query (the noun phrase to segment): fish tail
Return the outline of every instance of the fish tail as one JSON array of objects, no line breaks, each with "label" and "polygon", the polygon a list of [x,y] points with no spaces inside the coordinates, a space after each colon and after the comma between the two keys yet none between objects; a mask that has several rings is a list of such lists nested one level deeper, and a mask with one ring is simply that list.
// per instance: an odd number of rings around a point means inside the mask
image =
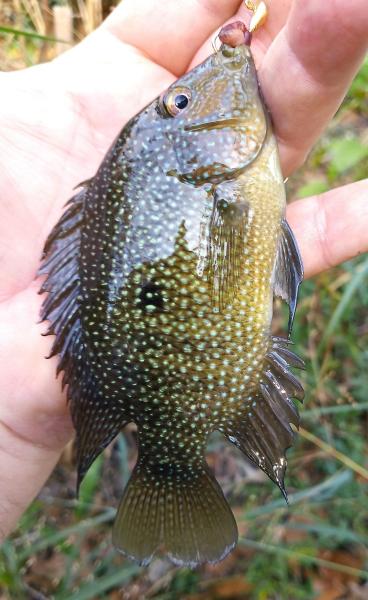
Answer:
[{"label": "fish tail", "polygon": [[219,485],[204,462],[195,473],[193,469],[189,472],[155,476],[154,471],[142,462],[138,462],[129,481],[118,509],[113,531],[113,541],[118,550],[143,565],[148,564],[156,550],[161,547],[176,565],[193,567],[204,562],[214,563],[224,558],[235,546],[238,535],[235,519]]}]

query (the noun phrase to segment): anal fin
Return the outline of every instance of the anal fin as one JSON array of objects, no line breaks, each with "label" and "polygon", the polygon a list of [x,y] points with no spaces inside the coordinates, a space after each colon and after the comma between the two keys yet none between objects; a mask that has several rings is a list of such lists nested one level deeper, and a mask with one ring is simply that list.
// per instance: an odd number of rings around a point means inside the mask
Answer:
[{"label": "anal fin", "polygon": [[287,498],[284,482],[284,477],[287,465],[286,456],[286,451],[293,443],[294,433],[290,425],[299,426],[299,415],[292,398],[303,399],[304,394],[302,386],[294,375],[289,371],[290,366],[302,368],[305,364],[287,347],[290,343],[288,339],[272,338],[269,351],[266,357],[260,385],[251,403],[244,406],[244,413],[238,416],[237,420],[229,424],[224,432],[232,443],[245,453],[248,458],[262,469],[279,487],[283,494]]}]

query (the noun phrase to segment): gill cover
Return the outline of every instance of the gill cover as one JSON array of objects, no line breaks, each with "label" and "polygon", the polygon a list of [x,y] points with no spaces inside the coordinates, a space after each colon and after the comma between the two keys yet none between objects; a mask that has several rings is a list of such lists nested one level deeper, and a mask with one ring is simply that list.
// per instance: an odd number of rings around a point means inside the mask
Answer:
[{"label": "gill cover", "polygon": [[218,52],[180,80],[180,86],[173,84],[166,93],[164,99],[179,98],[183,87],[190,91],[185,108],[170,119],[167,130],[167,138],[176,158],[176,166],[168,171],[169,175],[175,176],[181,181],[198,186],[208,183],[212,184],[235,177],[257,157],[263,145],[267,131],[267,119],[262,101],[259,95],[257,79],[254,64],[249,48],[244,44],[235,48],[223,44]]}]

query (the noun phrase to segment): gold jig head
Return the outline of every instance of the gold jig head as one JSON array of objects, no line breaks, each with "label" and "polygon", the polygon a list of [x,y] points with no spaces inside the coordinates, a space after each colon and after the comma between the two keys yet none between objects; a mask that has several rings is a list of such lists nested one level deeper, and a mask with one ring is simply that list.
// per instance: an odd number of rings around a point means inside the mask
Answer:
[{"label": "gold jig head", "polygon": [[248,28],[251,33],[255,31],[261,27],[265,23],[268,13],[268,9],[266,3],[262,1],[244,0],[246,7],[253,12],[253,14]]}]

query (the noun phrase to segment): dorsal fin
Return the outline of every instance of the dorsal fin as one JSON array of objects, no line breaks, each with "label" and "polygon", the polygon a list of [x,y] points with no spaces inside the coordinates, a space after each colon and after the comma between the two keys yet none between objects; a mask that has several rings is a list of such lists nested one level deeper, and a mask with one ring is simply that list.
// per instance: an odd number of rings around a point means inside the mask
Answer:
[{"label": "dorsal fin", "polygon": [[85,187],[69,201],[65,212],[52,231],[45,244],[39,275],[47,276],[40,289],[40,293],[47,292],[41,311],[41,320],[48,320],[50,325],[45,335],[56,335],[49,357],[59,355],[57,374],[63,371],[62,387],[68,384],[67,396],[70,406],[73,423],[77,434],[76,438],[78,469],[78,479],[77,490],[84,475],[93,461],[118,433],[128,420],[121,407],[115,407],[99,392],[94,380],[96,375],[89,361],[89,356],[84,343],[81,325],[80,284],[79,262],[81,231],[84,220],[84,204],[87,192]]},{"label": "dorsal fin", "polygon": [[64,370],[63,387],[69,383],[73,371],[70,360],[76,345],[80,345],[80,322],[78,310],[79,279],[78,266],[78,256],[80,240],[80,231],[83,220],[83,206],[85,191],[83,189],[67,203],[67,209],[53,229],[46,241],[44,248],[41,265],[38,274],[47,276],[40,289],[39,293],[48,292],[41,309],[41,320],[48,320],[50,325],[46,335],[56,335],[49,357],[56,355],[60,356],[57,373]]},{"label": "dorsal fin", "polygon": [[303,266],[301,256],[295,238],[291,229],[286,220],[284,219],[281,224],[281,233],[278,248],[274,274],[274,291],[275,295],[280,297],[288,303],[289,307],[289,315],[288,332],[290,337],[296,308],[299,287],[303,279]]}]

